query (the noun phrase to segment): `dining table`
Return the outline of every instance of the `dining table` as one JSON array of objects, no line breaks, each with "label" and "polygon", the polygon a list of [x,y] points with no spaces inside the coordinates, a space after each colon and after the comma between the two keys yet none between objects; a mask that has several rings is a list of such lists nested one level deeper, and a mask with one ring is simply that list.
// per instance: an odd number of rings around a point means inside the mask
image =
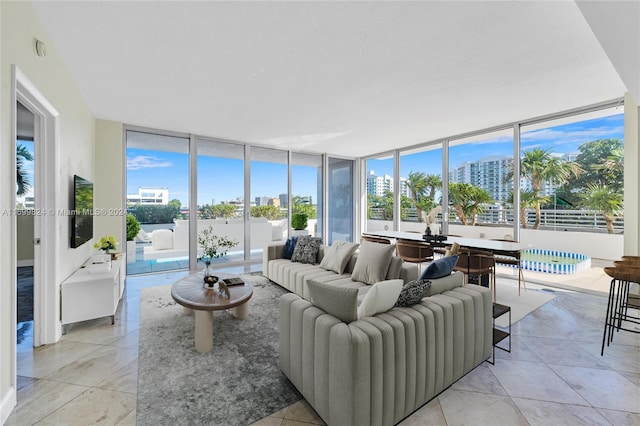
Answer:
[{"label": "dining table", "polygon": [[[520,290],[520,280],[522,276],[522,264],[521,259],[523,251],[533,246],[526,243],[511,241],[494,240],[481,238],[473,238],[453,236],[438,236],[437,241],[435,236],[428,237],[423,234],[415,232],[399,231],[380,230],[378,231],[367,231],[362,234],[385,238],[394,239],[404,239],[416,241],[425,241],[430,242],[435,246],[444,246],[458,243],[460,247],[470,249],[489,251],[498,256],[502,256],[516,259],[518,270],[518,287]],[[426,239],[431,237],[431,240]]]}]

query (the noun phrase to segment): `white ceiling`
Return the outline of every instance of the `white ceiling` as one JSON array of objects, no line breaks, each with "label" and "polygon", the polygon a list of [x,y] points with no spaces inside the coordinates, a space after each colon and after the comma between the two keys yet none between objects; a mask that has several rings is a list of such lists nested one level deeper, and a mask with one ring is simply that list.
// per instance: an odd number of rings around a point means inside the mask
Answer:
[{"label": "white ceiling", "polygon": [[621,97],[627,90],[574,1],[507,2],[50,2],[33,3],[55,47],[61,55],[95,117],[124,123],[314,152],[361,156]]}]

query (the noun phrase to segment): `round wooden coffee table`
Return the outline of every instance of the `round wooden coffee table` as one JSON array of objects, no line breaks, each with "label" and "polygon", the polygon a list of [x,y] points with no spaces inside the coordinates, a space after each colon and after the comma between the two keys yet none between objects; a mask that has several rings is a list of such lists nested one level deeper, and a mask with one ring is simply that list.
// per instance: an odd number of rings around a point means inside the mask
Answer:
[{"label": "round wooden coffee table", "polygon": [[[195,351],[202,353],[211,351],[213,347],[213,311],[235,308],[234,316],[239,319],[246,319],[248,315],[248,303],[253,293],[253,286],[245,280],[245,285],[229,286],[230,298],[226,298],[214,289],[204,288],[203,276],[201,272],[191,275],[173,284],[171,291],[172,298],[179,304],[183,306],[183,313],[189,315],[195,313]],[[216,273],[220,280],[237,277],[230,274]]]}]

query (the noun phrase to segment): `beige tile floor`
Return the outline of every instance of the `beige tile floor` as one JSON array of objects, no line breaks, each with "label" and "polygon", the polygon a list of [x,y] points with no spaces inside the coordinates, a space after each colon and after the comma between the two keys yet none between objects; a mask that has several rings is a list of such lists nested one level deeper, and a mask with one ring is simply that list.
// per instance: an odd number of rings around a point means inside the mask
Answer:
[{"label": "beige tile floor", "polygon": [[[513,326],[512,353],[496,351],[496,365],[482,364],[403,421],[400,425],[434,425],[485,424],[534,425],[567,424],[640,425],[640,335],[620,331],[601,358],[600,349],[606,300],[603,296],[560,290],[556,287],[557,297]],[[29,337],[18,346],[18,404],[7,421],[6,425],[90,425],[132,425],[136,424],[137,358],[140,288],[172,283],[187,272],[128,277],[126,295],[117,313],[115,327],[106,319],[85,322],[72,326],[59,343],[33,349]],[[529,290],[533,291],[554,286],[585,289],[590,292],[604,294],[608,292],[609,280],[599,267],[577,276],[561,277],[524,271]],[[255,423],[259,425],[296,425],[325,424],[303,399]],[[517,286],[513,272],[507,268],[499,270],[498,286]],[[226,270],[235,274],[258,269],[261,265]]]}]

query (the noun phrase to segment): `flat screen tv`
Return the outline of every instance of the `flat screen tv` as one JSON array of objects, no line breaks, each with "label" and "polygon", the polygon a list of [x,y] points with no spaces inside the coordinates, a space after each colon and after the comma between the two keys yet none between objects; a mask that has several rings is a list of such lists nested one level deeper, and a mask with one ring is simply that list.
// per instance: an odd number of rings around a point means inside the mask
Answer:
[{"label": "flat screen tv", "polygon": [[76,248],[93,238],[93,212],[94,208],[93,199],[93,183],[79,176],[74,175],[73,192],[73,202],[71,218],[71,236],[70,243],[72,248]]}]

